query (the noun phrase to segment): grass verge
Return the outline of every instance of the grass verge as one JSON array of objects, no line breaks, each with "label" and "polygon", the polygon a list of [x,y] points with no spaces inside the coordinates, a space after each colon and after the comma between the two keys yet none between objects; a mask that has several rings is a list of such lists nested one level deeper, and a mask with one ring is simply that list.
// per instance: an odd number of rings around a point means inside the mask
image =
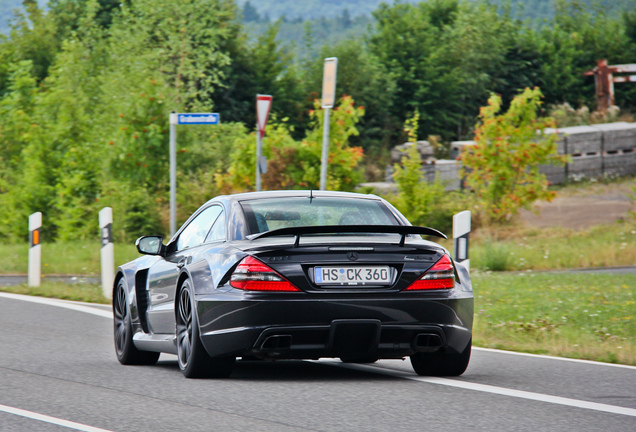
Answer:
[{"label": "grass verge", "polygon": [[104,297],[102,293],[102,289],[101,285],[84,283],[69,284],[64,282],[42,282],[41,287],[30,287],[26,284],[22,284],[13,286],[0,286],[0,291],[11,293],[37,296],[94,303],[111,304],[110,300]]},{"label": "grass verge", "polygon": [[636,224],[632,222],[618,222],[610,225],[600,225],[581,231],[562,228],[532,228],[510,227],[477,231],[471,241],[471,268],[496,271],[509,270],[548,270],[559,269],[634,265],[636,261]]},{"label": "grass verge", "polygon": [[636,365],[636,274],[543,273],[507,273],[503,274],[487,273],[476,273],[472,276],[475,293],[475,322],[474,341],[477,346],[632,365]]},{"label": "grass verge", "polygon": [[[43,243],[42,248],[41,266],[43,274],[72,274],[95,275],[101,273],[100,251],[101,247],[100,242],[90,241],[75,241],[71,242]],[[26,274],[28,270],[28,243],[22,244],[0,244],[0,255],[3,259],[3,264],[0,273],[5,274]],[[133,244],[121,244],[115,243],[115,261],[116,265],[130,261],[140,256]]]}]

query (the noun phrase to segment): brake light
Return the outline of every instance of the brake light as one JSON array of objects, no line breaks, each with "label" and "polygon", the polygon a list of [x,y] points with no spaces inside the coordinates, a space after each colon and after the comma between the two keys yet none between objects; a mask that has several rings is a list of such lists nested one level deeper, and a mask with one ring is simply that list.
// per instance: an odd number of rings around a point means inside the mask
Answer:
[{"label": "brake light", "polygon": [[411,284],[406,290],[426,290],[451,289],[455,286],[455,274],[453,265],[448,255],[444,254],[440,260],[422,276]]},{"label": "brake light", "polygon": [[230,285],[237,289],[259,291],[284,291],[288,292],[292,291],[296,292],[300,290],[271,268],[258,259],[248,255],[239,264],[233,273],[230,279]]}]

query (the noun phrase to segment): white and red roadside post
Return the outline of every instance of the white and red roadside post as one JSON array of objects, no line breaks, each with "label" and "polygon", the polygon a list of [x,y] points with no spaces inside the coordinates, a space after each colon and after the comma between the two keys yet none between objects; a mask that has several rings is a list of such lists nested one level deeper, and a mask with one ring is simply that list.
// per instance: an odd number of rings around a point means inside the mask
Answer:
[{"label": "white and red roadside post", "polygon": [[265,174],[267,171],[267,161],[266,157],[262,156],[262,139],[264,136],[272,101],[272,95],[263,95],[257,94],[256,102],[257,120],[257,144],[256,167],[256,191],[261,191],[261,174]]},{"label": "white and red roadside post", "polygon": [[103,295],[108,299],[112,298],[112,286],[114,279],[114,247],[112,235],[112,207],[104,207],[99,213],[99,221],[101,241],[101,276]]},{"label": "white and red roadside post", "polygon": [[469,255],[468,251],[469,249],[469,234],[471,230],[471,211],[463,211],[453,216],[453,227],[454,251],[455,261],[464,265],[468,271],[470,270]]},{"label": "white and red roadside post", "polygon": [[33,287],[39,287],[41,282],[41,248],[40,239],[41,241],[40,231],[42,224],[42,212],[37,212],[29,215],[29,233],[30,245],[28,257],[29,258],[28,265],[28,286]]}]

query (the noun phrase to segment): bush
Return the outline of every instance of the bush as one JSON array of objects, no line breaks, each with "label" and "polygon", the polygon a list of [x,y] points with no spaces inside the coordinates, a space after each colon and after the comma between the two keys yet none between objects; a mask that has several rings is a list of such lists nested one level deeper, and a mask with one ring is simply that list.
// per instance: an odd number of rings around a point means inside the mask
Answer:
[{"label": "bush", "polygon": [[526,88],[523,93],[514,98],[507,112],[500,114],[502,102],[501,97],[493,94],[488,101],[488,105],[480,109],[480,123],[476,129],[475,138],[476,144],[462,152],[461,159],[465,168],[464,173],[468,186],[475,191],[481,209],[489,221],[498,223],[507,222],[522,208],[529,208],[537,200],[551,200],[555,195],[554,191],[549,191],[546,176],[539,171],[539,166],[546,164],[563,164],[566,158],[557,154],[556,134],[545,134],[544,130],[555,125],[550,119],[539,119],[536,114],[541,104],[542,94],[538,88],[532,89]]}]

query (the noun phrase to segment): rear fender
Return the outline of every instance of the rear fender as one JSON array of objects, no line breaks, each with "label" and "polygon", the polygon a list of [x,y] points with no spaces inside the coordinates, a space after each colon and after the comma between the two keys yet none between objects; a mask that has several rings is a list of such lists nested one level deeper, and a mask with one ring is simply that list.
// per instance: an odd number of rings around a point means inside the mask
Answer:
[{"label": "rear fender", "polygon": [[468,291],[472,292],[473,290],[469,272],[465,265],[459,262],[453,261],[461,283],[461,287],[464,291]]}]

